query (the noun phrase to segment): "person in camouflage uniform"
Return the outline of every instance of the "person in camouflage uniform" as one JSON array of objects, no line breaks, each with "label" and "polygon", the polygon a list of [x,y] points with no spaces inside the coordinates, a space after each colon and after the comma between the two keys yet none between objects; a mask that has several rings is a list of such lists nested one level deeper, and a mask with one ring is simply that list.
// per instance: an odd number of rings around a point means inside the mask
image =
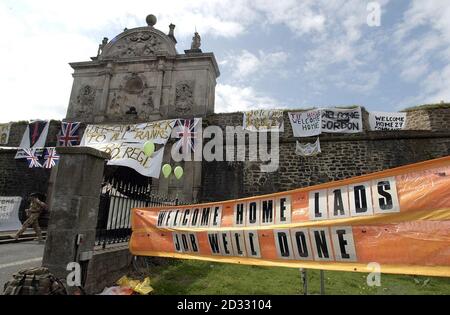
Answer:
[{"label": "person in camouflage uniform", "polygon": [[30,208],[25,210],[27,216],[27,220],[23,223],[22,227],[16,234],[12,236],[14,239],[18,240],[21,234],[23,234],[28,227],[31,226],[33,227],[36,233],[38,242],[42,242],[43,240],[41,230],[38,221],[40,215],[43,210],[47,208],[47,205],[39,199],[37,192],[30,195]]}]

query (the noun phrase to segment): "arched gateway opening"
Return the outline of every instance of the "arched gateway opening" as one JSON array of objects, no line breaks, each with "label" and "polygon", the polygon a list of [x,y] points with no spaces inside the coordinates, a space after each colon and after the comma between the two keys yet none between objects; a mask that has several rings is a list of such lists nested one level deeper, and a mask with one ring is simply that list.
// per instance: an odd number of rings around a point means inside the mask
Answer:
[{"label": "arched gateway opening", "polygon": [[159,195],[154,191],[152,191],[152,178],[141,175],[133,169],[121,166],[112,166],[106,165],[104,169],[104,173],[101,191],[96,233],[96,245],[104,247],[109,244],[113,244],[128,241],[131,234],[130,210],[135,207],[163,206],[168,205],[176,205],[179,203],[177,199],[170,198],[167,196]]}]

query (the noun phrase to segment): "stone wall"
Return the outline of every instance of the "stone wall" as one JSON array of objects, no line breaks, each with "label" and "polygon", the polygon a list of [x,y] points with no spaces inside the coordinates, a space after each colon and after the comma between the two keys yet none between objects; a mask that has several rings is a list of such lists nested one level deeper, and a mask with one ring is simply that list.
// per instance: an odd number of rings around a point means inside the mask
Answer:
[{"label": "stone wall", "polygon": [[[18,160],[14,159],[17,151],[13,149],[0,149],[0,196],[18,196],[23,197],[19,214],[21,221],[25,220],[25,215],[24,210],[28,205],[28,195],[36,191],[47,195],[48,184],[51,170],[46,169],[34,168],[30,169],[27,164],[27,161],[22,159]],[[12,124],[8,143],[3,147],[19,147],[24,132],[25,132],[28,122],[23,121]],[[56,145],[57,137],[60,127],[60,121],[51,120],[50,123],[46,146],[51,147]],[[40,222],[42,226],[47,226],[48,213],[44,212],[41,216]]]},{"label": "stone wall", "polygon": [[89,262],[87,280],[85,287],[86,293],[92,294],[101,292],[104,288],[113,284],[129,271],[129,267],[131,263],[132,256],[127,246],[117,247],[101,250],[96,250],[94,253],[93,259]]},{"label": "stone wall", "polygon": [[431,130],[435,131],[442,130],[450,130],[450,105],[448,106],[442,106],[442,108],[438,108],[428,109],[425,108],[413,109],[407,111],[407,130]]},{"label": "stone wall", "polygon": [[[368,132],[368,112],[363,108],[363,117],[364,133],[351,135],[337,134],[322,134],[320,138],[323,153],[315,158],[303,158],[295,155],[295,140],[287,115],[285,115],[285,131],[280,134],[280,169],[274,173],[260,173],[259,163],[239,162],[203,162],[201,200],[221,200],[268,192],[281,191],[372,172],[447,155],[449,154],[450,106],[439,106],[439,108],[423,107],[407,110],[407,128],[403,131],[381,132]],[[50,174],[49,170],[29,169],[24,160],[14,160],[15,151],[0,149],[0,196],[26,196],[35,191],[46,193]],[[242,112],[211,115],[204,119],[204,125],[231,126],[242,126]],[[27,122],[17,122],[12,125],[8,146],[14,147],[19,145]],[[46,146],[54,146],[60,123],[52,120]],[[22,211],[26,204],[22,204]]]},{"label": "stone wall", "polygon": [[[316,138],[294,138],[288,117],[285,115],[285,127],[284,132],[280,134],[280,152],[279,169],[272,173],[265,173],[260,171],[260,162],[248,162],[248,154],[245,162],[204,162],[201,201],[216,201],[288,190],[365,174],[413,163],[450,155],[450,108],[430,110],[413,110],[407,112],[408,125],[406,130],[401,131],[379,132],[368,131],[368,114],[363,108],[363,116],[364,132],[357,134],[324,134],[320,135],[322,153],[315,157],[303,157],[296,155],[295,150],[296,139],[305,143]],[[243,113],[210,115],[205,121],[205,125],[230,126],[242,126]]]}]

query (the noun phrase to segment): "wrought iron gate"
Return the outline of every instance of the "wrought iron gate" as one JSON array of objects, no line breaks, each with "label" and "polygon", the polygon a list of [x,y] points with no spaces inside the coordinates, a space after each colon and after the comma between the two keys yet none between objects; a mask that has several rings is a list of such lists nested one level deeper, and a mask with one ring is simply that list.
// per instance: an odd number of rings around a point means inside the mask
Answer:
[{"label": "wrought iron gate", "polygon": [[124,181],[111,179],[110,181],[105,181],[101,192],[96,235],[96,245],[100,245],[104,248],[109,244],[127,242],[131,235],[131,224],[130,219],[131,209],[135,207],[148,207],[155,206],[176,205],[180,204],[177,199],[171,199],[167,197],[154,195],[150,193],[150,185],[145,186],[134,184]]}]

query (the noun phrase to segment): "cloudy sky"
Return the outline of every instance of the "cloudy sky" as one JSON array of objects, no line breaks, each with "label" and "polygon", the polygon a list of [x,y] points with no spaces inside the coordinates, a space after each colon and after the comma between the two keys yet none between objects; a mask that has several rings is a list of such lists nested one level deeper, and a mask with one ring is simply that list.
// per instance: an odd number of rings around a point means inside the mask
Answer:
[{"label": "cloudy sky", "polygon": [[367,0],[251,0],[147,1],[83,0],[72,1],[50,0],[0,0],[0,89],[1,93],[0,122],[31,119],[62,119],[65,115],[72,83],[70,62],[87,60],[96,54],[99,43],[104,36],[112,39],[126,27],[145,26],[145,16],[151,13],[159,17],[156,27],[166,33],[171,22],[176,25],[177,48],[180,53],[189,47],[195,27],[202,37],[202,51],[215,53],[221,72],[216,89],[216,112],[226,112],[258,108],[302,108],[316,106],[363,105],[370,110],[395,111],[418,104],[450,101],[450,0],[380,0],[381,12],[381,25],[377,27],[367,25],[368,6]]}]

